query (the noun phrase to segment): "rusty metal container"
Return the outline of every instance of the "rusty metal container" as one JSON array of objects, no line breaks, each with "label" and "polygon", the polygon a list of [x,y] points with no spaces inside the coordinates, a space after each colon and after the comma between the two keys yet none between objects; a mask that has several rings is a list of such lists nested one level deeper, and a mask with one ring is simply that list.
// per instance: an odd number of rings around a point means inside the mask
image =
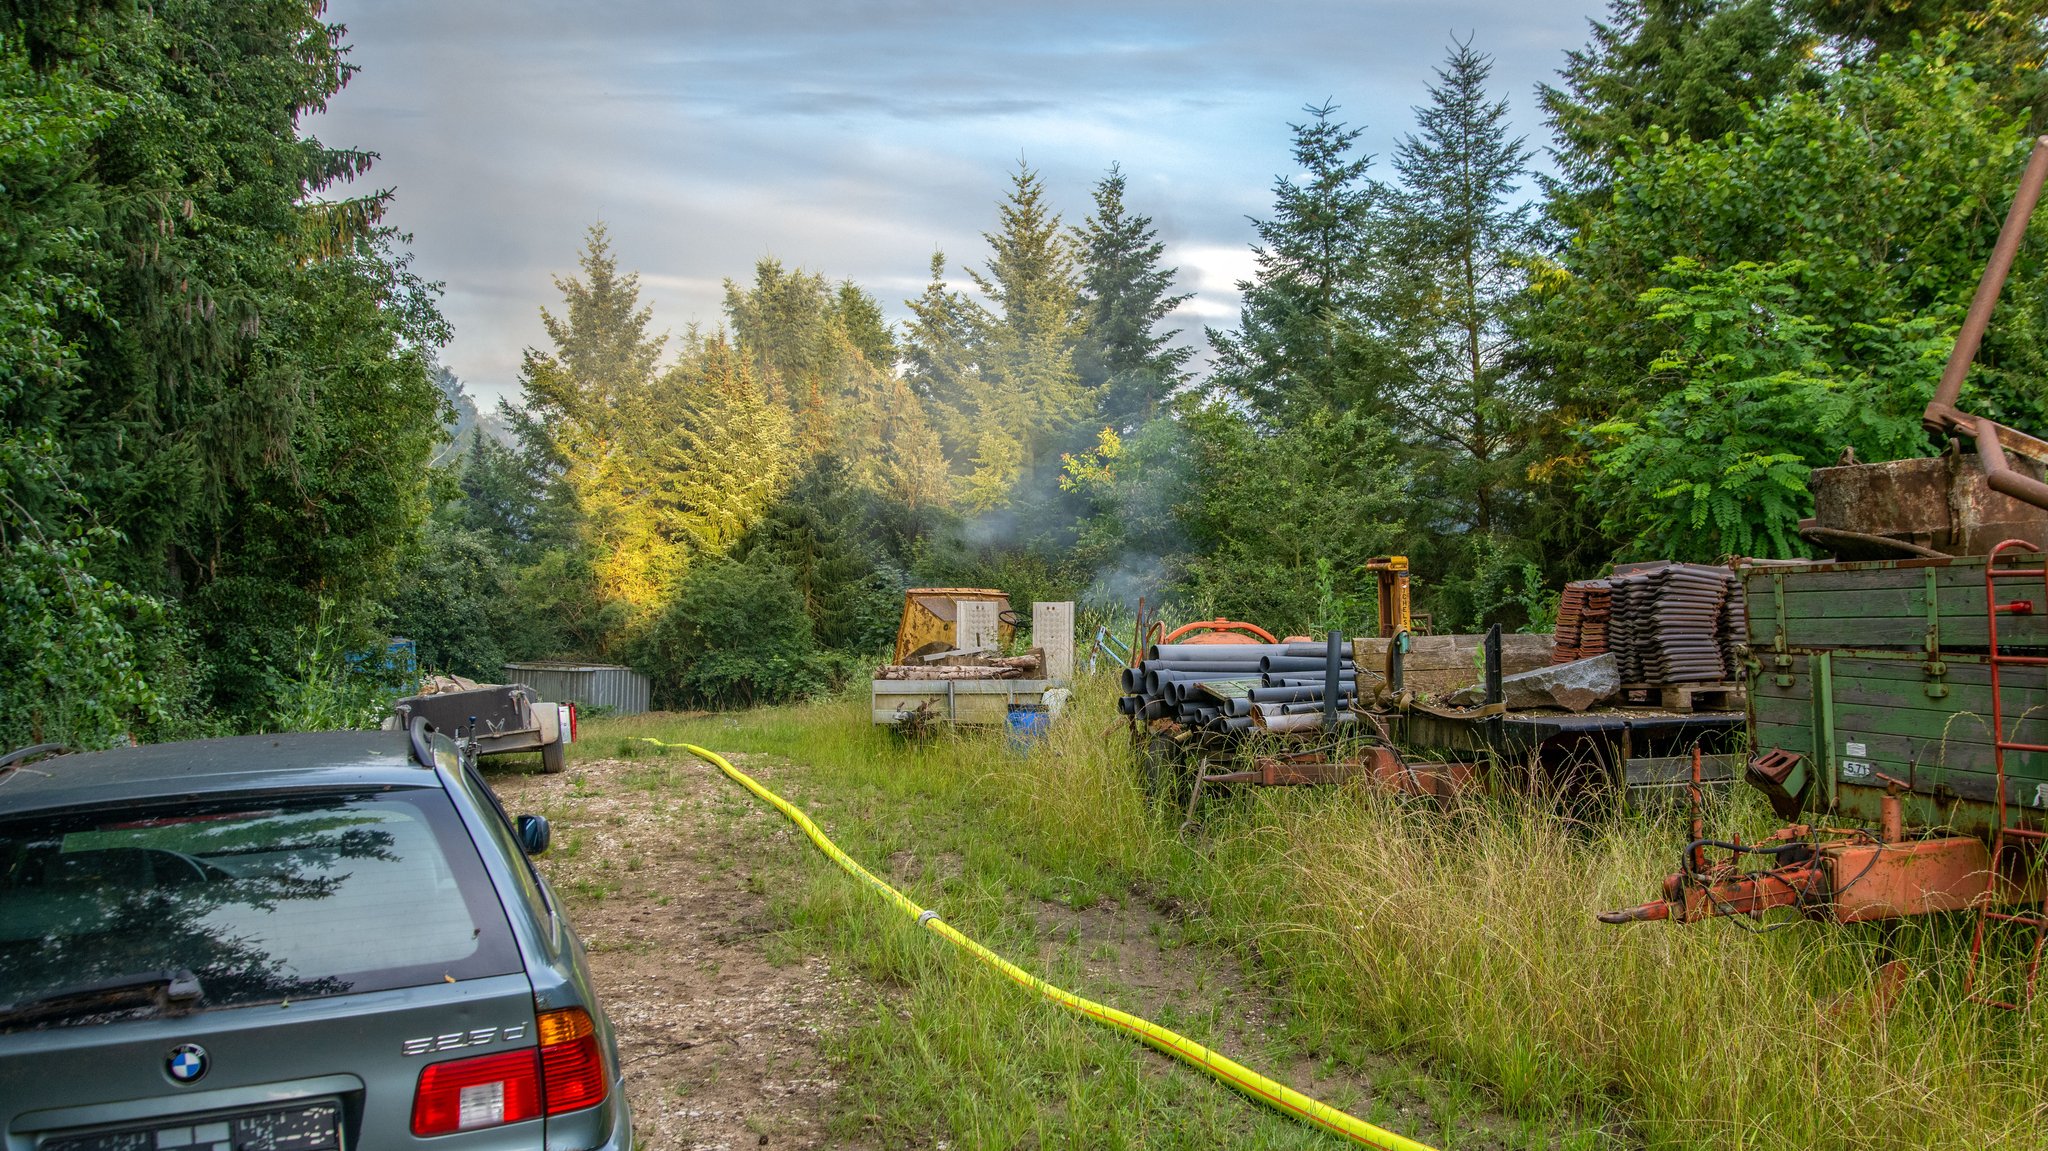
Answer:
[{"label": "rusty metal container", "polygon": [[[2037,544],[2048,543],[2048,512],[1991,489],[1978,455],[1950,452],[1942,456],[1814,469],[1809,484],[1815,499],[1815,516],[1801,525],[1808,538],[1843,560],[1896,559],[1917,549],[1950,556],[1985,555],[2003,540],[2020,539]],[[2036,480],[2043,478],[2042,463],[2015,455],[2010,461],[2011,470]]]}]

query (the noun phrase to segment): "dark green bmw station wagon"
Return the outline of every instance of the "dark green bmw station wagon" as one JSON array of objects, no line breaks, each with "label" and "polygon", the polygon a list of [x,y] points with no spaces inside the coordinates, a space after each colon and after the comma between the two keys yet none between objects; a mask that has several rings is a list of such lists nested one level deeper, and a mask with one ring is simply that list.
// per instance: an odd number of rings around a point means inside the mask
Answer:
[{"label": "dark green bmw station wagon", "polygon": [[509,818],[451,741],[418,725],[410,732],[345,732],[220,739],[46,758],[0,770],[0,1145],[8,1151],[317,1151],[408,1147],[629,1151],[633,1143],[614,1037],[595,996],[580,944],[528,857],[546,848],[546,821]]}]

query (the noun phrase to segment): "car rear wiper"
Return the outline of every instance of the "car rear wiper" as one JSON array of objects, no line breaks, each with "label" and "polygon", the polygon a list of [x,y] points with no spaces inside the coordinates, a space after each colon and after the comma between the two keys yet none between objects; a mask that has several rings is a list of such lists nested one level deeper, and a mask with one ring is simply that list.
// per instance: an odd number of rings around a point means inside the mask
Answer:
[{"label": "car rear wiper", "polygon": [[140,973],[59,988],[50,992],[0,1005],[0,1025],[38,1022],[53,1018],[154,1005],[161,1010],[197,1003],[204,991],[195,973],[182,969]]}]

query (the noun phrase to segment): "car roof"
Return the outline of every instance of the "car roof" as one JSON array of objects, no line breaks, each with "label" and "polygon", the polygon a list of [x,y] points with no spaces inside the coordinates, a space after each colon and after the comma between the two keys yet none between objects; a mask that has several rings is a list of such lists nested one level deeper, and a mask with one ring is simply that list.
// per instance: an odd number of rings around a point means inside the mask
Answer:
[{"label": "car roof", "polygon": [[437,776],[411,759],[408,734],[396,731],[343,731],[244,736],[147,745],[41,759],[0,773],[0,817],[34,811],[216,793],[436,786]]}]

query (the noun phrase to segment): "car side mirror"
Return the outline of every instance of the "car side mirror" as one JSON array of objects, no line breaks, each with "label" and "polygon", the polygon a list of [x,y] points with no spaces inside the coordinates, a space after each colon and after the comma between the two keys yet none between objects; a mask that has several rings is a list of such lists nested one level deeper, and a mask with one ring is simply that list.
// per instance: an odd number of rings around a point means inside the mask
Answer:
[{"label": "car side mirror", "polygon": [[551,828],[548,820],[543,816],[527,814],[517,817],[517,830],[519,839],[523,849],[528,856],[535,857],[542,855],[548,850],[551,839]]}]

